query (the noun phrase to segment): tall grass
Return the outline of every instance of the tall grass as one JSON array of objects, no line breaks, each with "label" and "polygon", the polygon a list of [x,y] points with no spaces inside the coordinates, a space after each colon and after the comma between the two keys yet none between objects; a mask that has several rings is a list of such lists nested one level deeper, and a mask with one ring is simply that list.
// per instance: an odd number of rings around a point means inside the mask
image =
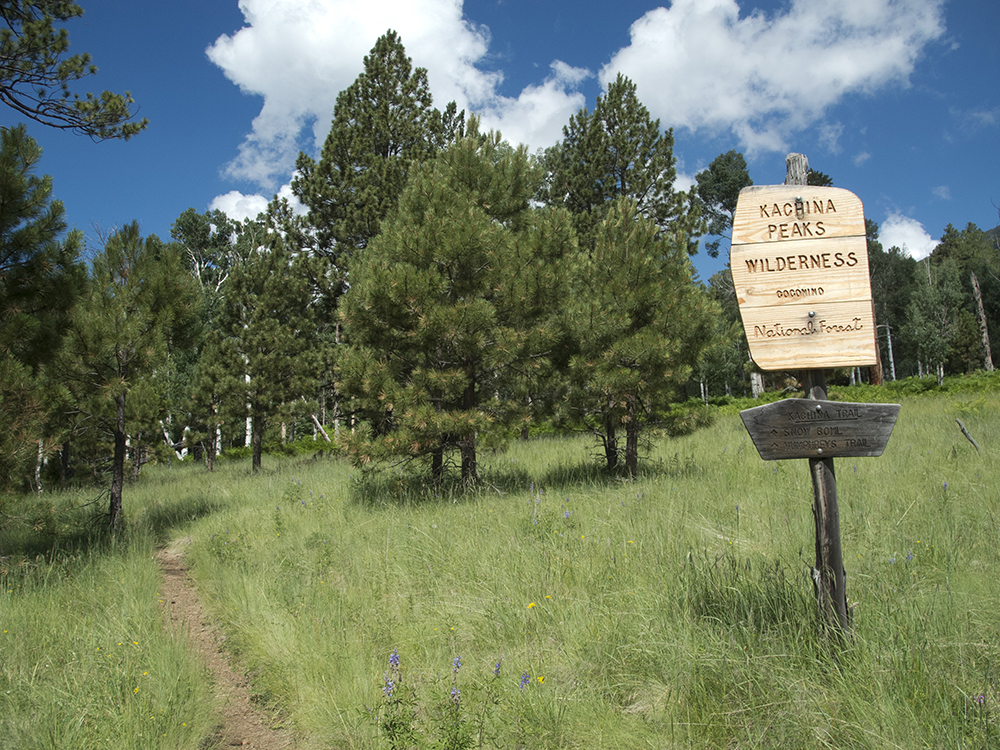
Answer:
[{"label": "tall grass", "polygon": [[[145,528],[136,525],[112,543],[90,536],[86,528],[74,539],[59,545],[59,537],[43,536],[29,545],[36,554],[29,557],[12,554],[25,548],[17,544],[19,534],[5,534],[0,546],[3,562],[0,591],[0,749],[21,750],[40,748],[162,748],[195,747],[214,727],[211,694],[200,665],[187,647],[185,633],[173,637],[164,630],[160,591],[163,576],[154,558],[154,539]],[[57,502],[52,508],[63,517],[69,512]]]},{"label": "tall grass", "polygon": [[[245,464],[223,464],[213,477],[190,467],[157,470],[127,498],[135,525],[190,539],[187,555],[202,594],[261,697],[287,712],[306,747],[399,747],[411,743],[442,746],[627,748],[998,747],[1000,586],[992,572],[998,567],[998,394],[943,394],[904,400],[887,452],[878,459],[836,459],[849,605],[853,606],[854,638],[843,647],[820,638],[809,568],[813,561],[812,489],[805,461],[762,462],[735,415],[686,437],[658,441],[639,479],[625,482],[602,474],[583,438],[536,439],[484,460],[482,487],[471,495],[423,487],[403,472],[365,483],[338,459],[271,459],[263,476],[249,477]],[[68,585],[39,580],[32,592],[5,592],[5,615]],[[94,574],[117,580],[133,578],[111,573],[114,556],[103,550]],[[7,688],[21,689],[30,669],[4,666]],[[135,674],[123,661],[94,678],[113,685],[112,673]],[[958,431],[958,416],[984,449],[980,455]],[[4,664],[38,664],[38,657],[19,657]],[[122,591],[100,605],[114,609]],[[54,692],[37,702],[57,703]]]}]

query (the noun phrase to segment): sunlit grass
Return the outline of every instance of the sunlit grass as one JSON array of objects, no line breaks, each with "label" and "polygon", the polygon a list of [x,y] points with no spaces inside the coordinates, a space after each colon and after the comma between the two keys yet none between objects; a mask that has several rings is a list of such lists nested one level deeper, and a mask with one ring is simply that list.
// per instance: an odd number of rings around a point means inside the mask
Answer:
[{"label": "sunlit grass", "polygon": [[[809,568],[815,556],[811,485],[805,461],[762,462],[736,415],[687,437],[658,441],[637,481],[603,475],[585,438],[538,438],[482,460],[483,486],[469,494],[426,487],[399,473],[367,484],[340,458],[265,458],[265,473],[250,478],[246,462],[223,462],[212,476],[193,466],[156,469],[126,496],[126,512],[147,538],[182,538],[203,599],[227,634],[227,644],[253,679],[253,691],[289,714],[304,747],[390,747],[385,728],[377,725],[390,653],[396,649],[414,704],[416,726],[427,744],[440,738],[452,688],[461,689],[463,720],[495,747],[987,747],[997,745],[999,589],[998,580],[998,394],[904,397],[899,421],[882,458],[836,460],[848,598],[853,608],[854,640],[841,648],[819,636]],[[136,544],[138,573],[123,575],[116,567],[128,552],[95,551],[92,577],[39,570],[23,577],[31,591],[5,591],[4,617],[43,619],[48,596],[64,609],[72,591],[111,587],[108,596],[93,594],[95,612],[143,611],[157,573]],[[60,620],[49,626],[52,652],[83,639],[96,649],[109,633],[139,628],[107,618],[108,622]],[[130,680],[149,668],[126,648],[94,675],[96,702],[136,686]],[[40,654],[6,656],[3,677],[23,697]],[[25,706],[7,695],[2,730],[24,717]],[[51,716],[60,716],[54,688],[34,699]],[[979,454],[958,431],[959,417],[984,450]],[[128,594],[109,582],[135,579],[138,589]],[[197,747],[172,736],[173,746]]]}]

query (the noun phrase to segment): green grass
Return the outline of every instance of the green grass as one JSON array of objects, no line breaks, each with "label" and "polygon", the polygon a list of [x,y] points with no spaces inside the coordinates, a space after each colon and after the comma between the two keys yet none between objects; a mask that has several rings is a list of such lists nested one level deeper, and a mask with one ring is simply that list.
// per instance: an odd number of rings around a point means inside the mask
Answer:
[{"label": "green grass", "polygon": [[[0,747],[102,747],[95,725],[110,736],[163,735],[161,747],[195,747],[211,728],[203,676],[159,625],[152,544],[189,536],[188,558],[202,594],[261,698],[285,711],[305,748],[399,747],[407,741],[444,746],[618,748],[835,748],[1000,747],[998,508],[998,393],[948,391],[888,398],[904,406],[882,458],[836,460],[848,598],[854,609],[854,640],[840,648],[819,636],[809,567],[813,561],[812,491],[806,461],[763,462],[734,414],[690,435],[658,441],[639,479],[629,482],[603,476],[583,438],[538,438],[482,460],[483,486],[472,495],[425,488],[404,473],[365,483],[342,460],[266,457],[263,476],[249,477],[246,463],[224,462],[213,477],[193,466],[156,469],[125,495],[131,539],[117,548],[77,541],[72,552],[31,547],[32,531],[0,542],[8,561],[3,597]],[[172,674],[146,713],[129,704],[150,667]],[[33,568],[10,552],[16,547],[42,556]],[[980,455],[959,432],[959,417],[984,449]],[[60,674],[67,662],[80,671],[71,684]],[[392,697],[382,693],[387,675],[398,683]],[[400,657],[398,674],[387,663],[394,649]],[[47,539],[65,538],[67,530],[49,530]]]}]

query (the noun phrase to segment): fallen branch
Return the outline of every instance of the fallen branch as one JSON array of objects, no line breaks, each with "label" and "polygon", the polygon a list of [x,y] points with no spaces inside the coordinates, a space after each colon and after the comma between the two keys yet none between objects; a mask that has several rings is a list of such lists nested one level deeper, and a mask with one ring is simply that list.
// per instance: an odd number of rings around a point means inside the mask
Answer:
[{"label": "fallen branch", "polygon": [[977,453],[981,452],[978,444],[975,440],[970,434],[960,419],[956,419],[957,424],[958,424],[963,435],[970,441],[977,451]]}]

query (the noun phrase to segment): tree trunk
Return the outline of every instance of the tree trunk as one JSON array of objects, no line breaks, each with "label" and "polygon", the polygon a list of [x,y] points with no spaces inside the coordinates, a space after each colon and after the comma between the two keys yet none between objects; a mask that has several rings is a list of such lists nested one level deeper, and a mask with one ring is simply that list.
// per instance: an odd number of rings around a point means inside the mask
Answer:
[{"label": "tree trunk", "polygon": [[616,426],[614,416],[609,414],[605,419],[603,442],[604,446],[607,470],[612,473],[617,469],[619,454],[617,442]]},{"label": "tree trunk", "polygon": [[262,442],[264,427],[264,418],[257,416],[252,419],[253,427],[251,438],[252,450],[252,474],[258,474],[261,468]]},{"label": "tree trunk", "polygon": [[[473,484],[478,481],[478,472],[476,450],[476,432],[472,432],[462,437],[460,442],[461,460],[461,474],[464,485]],[[468,413],[476,409],[476,395],[475,391],[476,381],[476,375],[473,367],[469,367],[467,373],[467,383],[463,397],[463,407]]]},{"label": "tree trunk", "polygon": [[[142,453],[143,447],[141,441],[142,434],[140,430],[136,437],[134,446],[132,448],[132,458],[133,466],[132,465],[133,482],[138,480],[142,465]],[[168,466],[170,465],[170,461],[168,459]]]},{"label": "tree trunk", "polygon": [[431,473],[433,484],[438,484],[443,477],[443,473],[444,461],[443,462],[444,451],[443,440],[432,450]]},{"label": "tree trunk", "polygon": [[475,484],[478,480],[478,472],[476,450],[476,435],[474,432],[463,437],[460,443],[461,455],[461,471],[462,479],[464,484]]},{"label": "tree trunk", "polygon": [[41,480],[41,475],[44,457],[44,443],[42,439],[39,439],[36,463],[34,476],[36,493],[41,494],[43,491]]},{"label": "tree trunk", "polygon": [[753,369],[750,374],[752,395],[753,398],[759,398],[764,391],[764,382],[762,373]]},{"label": "tree trunk", "polygon": [[60,486],[64,487],[71,475],[70,470],[71,444],[68,438],[62,444],[60,454]]},{"label": "tree trunk", "polygon": [[639,435],[639,425],[636,404],[636,399],[634,395],[628,395],[627,402],[626,439],[625,460],[626,469],[630,477],[635,478],[637,474]]},{"label": "tree trunk", "polygon": [[887,352],[889,357],[890,375],[892,381],[896,381],[896,376],[893,351],[892,347],[891,330],[890,326],[886,323],[887,345]]},{"label": "tree trunk", "polygon": [[310,414],[311,418],[314,424],[314,426],[326,441],[328,443],[332,442],[329,436],[326,432],[321,423],[315,414]]},{"label": "tree trunk", "polygon": [[112,533],[116,533],[120,529],[122,521],[122,495],[125,469],[126,449],[125,414],[125,394],[119,394],[114,397],[116,408],[116,419],[113,433],[114,441],[114,448],[112,468],[112,479],[109,504],[109,528]]},{"label": "tree trunk", "polygon": [[210,425],[209,434],[208,445],[206,449],[206,470],[210,473],[214,471],[214,464],[219,436],[219,430],[217,425]]},{"label": "tree trunk", "polygon": [[987,322],[980,286],[977,278],[974,272],[970,272],[977,309],[984,360],[984,367],[989,372],[994,372]]}]

